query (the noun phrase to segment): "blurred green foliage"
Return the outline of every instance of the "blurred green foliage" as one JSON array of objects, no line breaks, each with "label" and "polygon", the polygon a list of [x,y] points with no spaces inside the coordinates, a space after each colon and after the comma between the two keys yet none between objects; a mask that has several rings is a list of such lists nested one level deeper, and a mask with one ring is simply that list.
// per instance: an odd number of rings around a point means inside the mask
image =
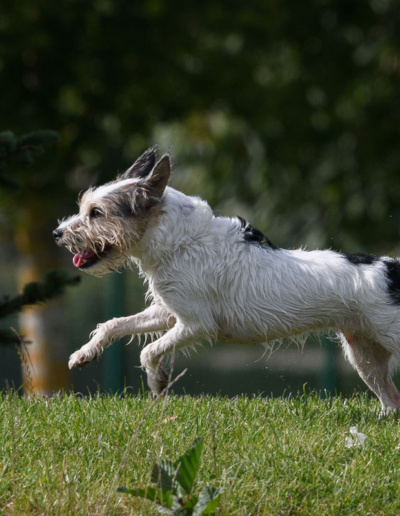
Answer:
[{"label": "blurred green foliage", "polygon": [[13,172],[15,173],[15,168],[26,169],[26,165],[31,165],[35,159],[43,154],[46,147],[52,144],[57,140],[58,136],[56,132],[49,130],[39,130],[24,135],[20,137],[15,136],[11,131],[6,131],[0,132],[0,186],[5,187],[18,188],[18,181],[12,176],[6,174],[10,172],[9,168],[14,168]]},{"label": "blurred green foliage", "polygon": [[358,3],[341,0],[279,0],[239,2],[156,0],[66,0],[4,1],[0,21],[0,60],[2,125],[17,133],[28,132],[37,127],[54,127],[60,134],[57,162],[38,172],[40,190],[60,210],[57,199],[68,197],[65,188],[82,189],[89,183],[110,178],[154,142],[173,153],[178,169],[173,182],[208,198],[213,206],[235,215],[237,210],[262,227],[278,245],[326,245],[345,250],[400,251],[398,230],[400,222],[400,8],[395,0],[367,0]]}]

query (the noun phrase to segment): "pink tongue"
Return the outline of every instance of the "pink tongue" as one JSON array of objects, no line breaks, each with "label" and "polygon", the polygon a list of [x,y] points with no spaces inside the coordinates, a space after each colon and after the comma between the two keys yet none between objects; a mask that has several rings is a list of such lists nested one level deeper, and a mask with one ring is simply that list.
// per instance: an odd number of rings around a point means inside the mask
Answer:
[{"label": "pink tongue", "polygon": [[74,255],[73,260],[73,265],[78,268],[82,266],[87,260],[92,258],[95,254],[94,251],[90,250],[84,250]]}]

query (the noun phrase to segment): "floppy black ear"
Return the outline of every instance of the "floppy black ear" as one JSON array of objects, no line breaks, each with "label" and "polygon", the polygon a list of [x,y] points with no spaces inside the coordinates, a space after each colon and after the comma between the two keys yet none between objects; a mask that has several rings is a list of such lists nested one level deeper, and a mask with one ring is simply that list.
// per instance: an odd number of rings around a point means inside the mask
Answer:
[{"label": "floppy black ear", "polygon": [[139,157],[129,169],[120,176],[121,180],[127,179],[138,178],[143,178],[147,177],[154,167],[156,161],[156,157],[155,148],[149,148]]}]

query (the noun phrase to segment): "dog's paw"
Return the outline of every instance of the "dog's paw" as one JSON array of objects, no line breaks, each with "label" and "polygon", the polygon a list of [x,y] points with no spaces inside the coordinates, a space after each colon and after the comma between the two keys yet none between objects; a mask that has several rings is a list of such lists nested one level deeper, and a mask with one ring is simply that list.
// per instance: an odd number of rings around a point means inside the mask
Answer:
[{"label": "dog's paw", "polygon": [[75,367],[83,367],[87,365],[87,364],[91,362],[91,360],[89,360],[84,356],[86,355],[80,352],[82,351],[77,351],[70,356],[68,364],[69,369],[71,369]]},{"label": "dog's paw", "polygon": [[169,376],[166,370],[160,366],[154,370],[147,370],[147,381],[148,385],[152,392],[154,396],[166,396],[166,391],[168,386]]},{"label": "dog's paw", "polygon": [[152,351],[152,346],[148,345],[141,351],[140,356],[140,361],[143,369],[147,372],[150,370],[158,369],[157,368],[159,362],[159,358],[155,359],[154,358],[154,354]]},{"label": "dog's paw", "polygon": [[84,367],[98,357],[100,353],[98,349],[88,344],[72,354],[69,359],[68,365],[69,369],[76,367]]},{"label": "dog's paw", "polygon": [[166,388],[168,384],[168,373],[164,370],[162,366],[160,357],[154,356],[154,352],[151,346],[149,345],[142,350],[140,357],[141,364],[147,375],[147,381],[148,385],[152,392],[156,396],[161,395]]},{"label": "dog's paw", "polygon": [[[100,357],[107,342],[107,334],[105,330],[107,324],[102,324],[97,327],[95,331],[91,333],[89,342],[83,346],[77,351],[73,353],[70,357],[68,365],[70,369],[77,367],[83,367],[85,366],[97,358]],[[109,339],[107,343],[112,343]]]}]

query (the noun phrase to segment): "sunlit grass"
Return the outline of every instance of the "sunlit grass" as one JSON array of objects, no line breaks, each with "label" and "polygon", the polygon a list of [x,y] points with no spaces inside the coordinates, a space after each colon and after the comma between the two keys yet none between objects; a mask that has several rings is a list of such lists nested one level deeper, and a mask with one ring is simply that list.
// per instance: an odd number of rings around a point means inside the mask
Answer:
[{"label": "sunlit grass", "polygon": [[[0,512],[8,515],[44,514],[154,514],[154,508],[150,503],[118,493],[115,488],[148,484],[152,464],[162,456],[173,460],[183,453],[197,437],[204,437],[205,441],[198,480],[199,485],[219,485],[224,491],[219,504],[219,514],[257,515],[262,514],[400,514],[400,431],[396,417],[378,420],[379,406],[375,399],[359,396],[346,400],[335,398],[323,400],[312,394],[299,396],[290,399],[190,397],[171,396],[155,403],[148,397],[111,397],[97,396],[90,398],[67,396],[45,399],[37,397],[21,398],[12,394],[4,394],[0,402],[1,448],[0,473]],[[366,435],[365,446],[345,447],[345,441],[354,425]]]}]

